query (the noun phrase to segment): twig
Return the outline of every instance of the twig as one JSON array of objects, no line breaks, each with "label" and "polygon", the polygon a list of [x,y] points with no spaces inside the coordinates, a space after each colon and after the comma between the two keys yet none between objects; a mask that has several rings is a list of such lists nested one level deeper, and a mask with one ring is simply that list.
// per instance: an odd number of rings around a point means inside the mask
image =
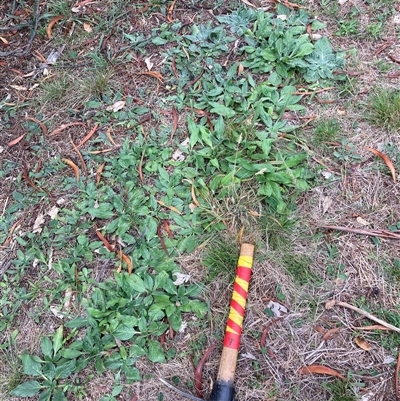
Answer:
[{"label": "twig", "polygon": [[27,45],[24,50],[19,52],[18,50],[15,50],[7,52],[0,52],[0,57],[4,57],[15,56],[20,57],[26,55],[31,48],[32,44],[38,28],[39,18],[39,10],[40,2],[39,0],[35,0],[34,15],[33,13],[34,19],[34,24],[33,29],[31,33],[31,36]]},{"label": "twig", "polygon": [[400,233],[387,230],[374,230],[360,229],[348,227],[336,226],[332,226],[326,225],[328,226],[319,226],[322,228],[341,231],[354,233],[359,234],[372,236],[384,238],[395,239],[400,239]]},{"label": "twig", "polygon": [[340,301],[336,300],[331,300],[326,303],[325,308],[329,310],[330,309],[334,306],[336,305],[344,307],[352,310],[366,317],[371,320],[375,321],[381,325],[399,333],[400,333],[400,328],[399,328],[388,323],[373,315],[366,311],[352,305],[345,302]]}]

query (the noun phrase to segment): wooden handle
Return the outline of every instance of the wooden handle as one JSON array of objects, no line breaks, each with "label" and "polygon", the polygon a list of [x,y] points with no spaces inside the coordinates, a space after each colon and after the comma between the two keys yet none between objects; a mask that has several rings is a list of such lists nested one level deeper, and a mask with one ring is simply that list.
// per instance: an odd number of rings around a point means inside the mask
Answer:
[{"label": "wooden handle", "polygon": [[230,311],[226,328],[221,359],[218,372],[217,381],[228,382],[233,383],[236,367],[238,353],[247,297],[249,284],[253,262],[254,245],[250,244],[242,244],[240,252],[230,307]]}]

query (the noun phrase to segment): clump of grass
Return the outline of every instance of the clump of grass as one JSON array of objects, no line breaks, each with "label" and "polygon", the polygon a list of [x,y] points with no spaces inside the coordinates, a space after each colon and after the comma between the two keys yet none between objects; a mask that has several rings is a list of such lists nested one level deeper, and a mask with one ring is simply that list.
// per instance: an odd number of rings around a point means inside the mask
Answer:
[{"label": "clump of grass", "polygon": [[322,386],[329,392],[330,396],[329,401],[355,401],[358,399],[352,390],[349,382],[337,379],[333,382],[329,383],[323,383]]},{"label": "clump of grass", "polygon": [[400,128],[400,92],[396,90],[378,90],[370,96],[369,103],[370,103],[368,119],[375,125],[389,130],[394,131]]},{"label": "clump of grass", "polygon": [[208,270],[207,279],[211,282],[217,277],[221,278],[225,276],[232,280],[235,275],[236,267],[238,256],[238,249],[237,242],[232,239],[223,238],[214,241],[212,245],[208,247],[202,262]]},{"label": "clump of grass", "polygon": [[283,254],[282,258],[287,271],[293,278],[295,282],[301,285],[321,281],[310,269],[311,260],[308,256],[299,255],[289,251]]},{"label": "clump of grass", "polygon": [[0,393],[4,396],[8,395],[16,386],[20,384],[23,374],[22,369],[22,365],[21,361],[18,357],[16,351],[13,346],[9,348],[1,351],[0,356],[0,362],[3,367],[0,371]]},{"label": "clump of grass", "polygon": [[319,144],[332,141],[335,141],[338,137],[340,126],[339,122],[334,118],[329,119],[322,119],[318,122],[316,127],[314,137],[315,141]]}]

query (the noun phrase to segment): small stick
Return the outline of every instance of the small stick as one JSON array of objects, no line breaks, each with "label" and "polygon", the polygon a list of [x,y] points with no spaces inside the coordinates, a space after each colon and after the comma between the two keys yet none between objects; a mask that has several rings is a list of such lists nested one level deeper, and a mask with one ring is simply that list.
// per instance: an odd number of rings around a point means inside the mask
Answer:
[{"label": "small stick", "polygon": [[372,236],[386,238],[396,239],[400,239],[400,235],[398,232],[394,232],[386,230],[374,230],[360,229],[348,227],[323,225],[325,226],[319,226],[322,228],[341,231],[354,233],[359,234]]},{"label": "small stick", "polygon": [[335,300],[331,300],[326,303],[325,308],[328,310],[332,308],[332,307],[336,305],[344,307],[352,310],[380,324],[381,325],[399,333],[400,333],[400,328],[399,328],[388,323],[373,315],[368,312],[345,302]]}]

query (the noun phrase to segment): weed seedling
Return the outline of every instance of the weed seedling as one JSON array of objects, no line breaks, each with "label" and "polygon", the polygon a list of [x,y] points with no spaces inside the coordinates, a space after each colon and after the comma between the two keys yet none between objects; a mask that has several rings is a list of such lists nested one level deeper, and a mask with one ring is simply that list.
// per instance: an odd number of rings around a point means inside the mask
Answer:
[{"label": "weed seedling", "polygon": [[368,120],[374,124],[390,131],[394,131],[400,128],[400,92],[397,90],[378,90],[369,97],[369,111]]},{"label": "weed seedling", "polygon": [[333,118],[329,119],[323,119],[319,120],[315,129],[314,138],[318,145],[322,143],[331,142],[337,140],[340,128],[340,125],[337,119]]}]

